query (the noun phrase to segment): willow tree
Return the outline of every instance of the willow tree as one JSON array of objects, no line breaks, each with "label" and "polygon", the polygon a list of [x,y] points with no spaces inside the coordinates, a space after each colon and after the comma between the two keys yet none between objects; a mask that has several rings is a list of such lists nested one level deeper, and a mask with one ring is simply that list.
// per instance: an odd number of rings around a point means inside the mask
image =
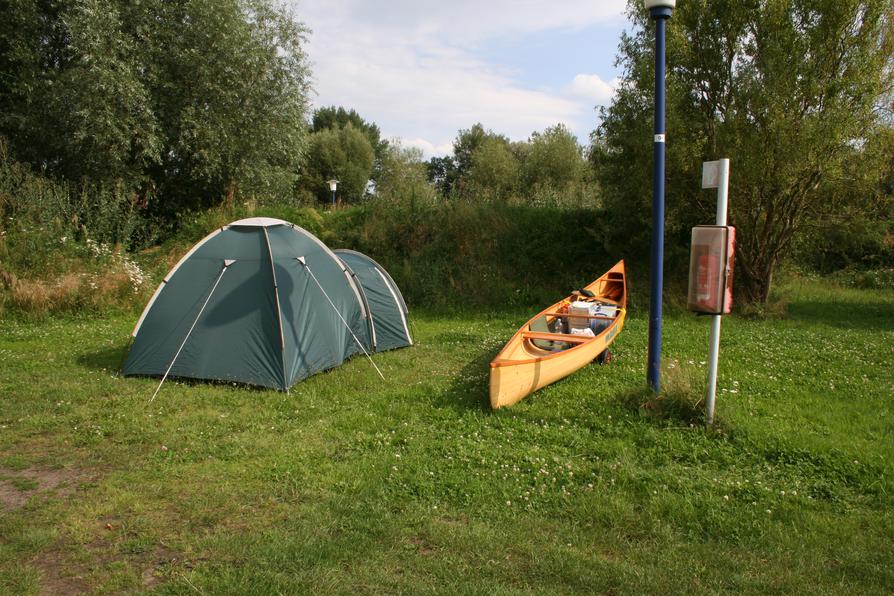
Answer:
[{"label": "willow tree", "polygon": [[[767,302],[774,272],[805,222],[835,210],[838,197],[827,195],[824,182],[837,174],[881,124],[885,98],[890,96],[894,71],[894,8],[889,0],[688,0],[680,4],[669,22],[668,55],[668,237],[682,239],[691,224],[709,222],[713,209],[712,197],[698,192],[700,161],[724,157],[731,157],[730,221],[738,227],[737,268],[739,290],[748,301]],[[619,62],[624,68],[624,77],[612,106],[603,112],[603,122],[594,136],[594,153],[609,206],[615,206],[622,227],[645,226],[648,216],[652,74],[652,33],[640,1],[630,0],[628,10],[636,28],[621,41]]]},{"label": "willow tree", "polygon": [[64,180],[120,184],[158,200],[149,206],[171,215],[190,207],[209,205],[237,194],[278,196],[292,191],[304,155],[310,76],[303,47],[307,29],[277,0],[196,0],[188,3],[163,0],[49,0],[10,2],[0,22],[0,134],[8,139],[12,157]]}]

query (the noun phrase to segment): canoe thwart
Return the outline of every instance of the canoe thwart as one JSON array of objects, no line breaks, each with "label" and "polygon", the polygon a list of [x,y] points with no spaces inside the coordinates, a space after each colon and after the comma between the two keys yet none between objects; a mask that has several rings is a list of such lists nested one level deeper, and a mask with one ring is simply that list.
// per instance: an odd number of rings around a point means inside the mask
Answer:
[{"label": "canoe thwart", "polygon": [[550,340],[571,343],[584,343],[594,339],[596,339],[592,336],[581,336],[569,334],[550,333],[538,332],[522,332],[521,334],[523,338],[528,339]]},{"label": "canoe thwart", "polygon": [[567,313],[568,312],[545,312],[544,315],[551,316],[563,317],[578,318],[596,320],[614,320],[618,317],[614,316],[588,315]]}]

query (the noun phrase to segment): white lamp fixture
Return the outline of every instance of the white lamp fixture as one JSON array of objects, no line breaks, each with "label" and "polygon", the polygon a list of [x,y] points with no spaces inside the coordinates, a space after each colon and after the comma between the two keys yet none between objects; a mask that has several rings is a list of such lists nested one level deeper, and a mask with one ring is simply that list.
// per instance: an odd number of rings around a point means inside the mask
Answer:
[{"label": "white lamp fixture", "polygon": [[331,191],[334,192],[336,191],[339,181],[335,179],[331,179],[327,181],[327,182]]},{"label": "white lamp fixture", "polygon": [[667,8],[672,9],[675,7],[676,1],[674,0],[645,0],[645,7],[650,10],[653,8]]}]

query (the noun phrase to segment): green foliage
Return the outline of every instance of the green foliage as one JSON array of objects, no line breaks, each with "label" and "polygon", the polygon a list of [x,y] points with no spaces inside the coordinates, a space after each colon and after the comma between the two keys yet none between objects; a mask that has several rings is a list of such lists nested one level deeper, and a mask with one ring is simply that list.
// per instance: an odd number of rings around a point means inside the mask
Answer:
[{"label": "green foliage", "polygon": [[838,272],[831,277],[839,284],[845,287],[849,287],[863,289],[882,290],[886,290],[890,291],[894,290],[894,268],[879,268],[868,270],[846,270]]},{"label": "green foliage", "polygon": [[564,189],[580,181],[585,172],[585,164],[580,147],[575,136],[564,125],[560,124],[546,129],[541,133],[534,133],[529,140],[529,146],[524,159],[524,180],[530,186],[547,186],[559,189]]},{"label": "green foliage", "polygon": [[346,215],[331,218],[327,244],[355,249],[372,256],[390,272],[409,302],[446,307],[478,305],[547,304],[599,276],[619,259],[602,251],[601,243],[604,233],[598,213],[588,210],[475,201],[427,202],[418,197],[407,196],[402,202],[374,200],[353,216]]},{"label": "green foliage", "polygon": [[381,131],[375,123],[366,121],[353,109],[347,110],[343,107],[327,106],[316,110],[313,115],[311,128],[312,132],[319,132],[326,129],[332,129],[343,128],[350,124],[356,129],[362,131],[367,137],[374,150],[376,159],[380,160],[385,158],[385,153],[389,147],[389,142],[381,138]]},{"label": "green foliage", "polygon": [[794,256],[814,270],[826,274],[849,268],[863,270],[876,269],[894,266],[894,220],[871,218],[856,210],[840,211],[823,221],[811,222],[794,246]]},{"label": "green foliage", "polygon": [[474,154],[487,138],[491,138],[500,139],[507,143],[509,139],[490,130],[486,131],[481,123],[477,123],[468,129],[461,129],[458,133],[453,145],[454,160],[457,170],[457,174],[460,178],[468,174],[472,167]]},{"label": "green foliage", "polygon": [[329,201],[331,196],[327,180],[334,178],[339,180],[338,195],[350,202],[355,202],[364,197],[371,176],[375,154],[366,134],[349,123],[343,127],[322,129],[310,136],[307,165],[303,176],[302,185],[317,196],[320,201]]},{"label": "green foliage", "polygon": [[140,235],[152,229],[136,195],[117,185],[64,184],[36,173],[27,165],[14,161],[8,154],[6,145],[0,138],[0,228],[5,236],[7,245],[14,245],[13,237],[27,244],[11,250],[14,259],[23,259],[19,264],[21,268],[41,269],[48,260],[47,254],[62,236],[81,243],[88,238],[102,243],[136,249],[154,238]]},{"label": "green foliage", "polygon": [[492,136],[484,139],[471,155],[471,165],[464,181],[468,193],[474,196],[499,200],[505,200],[518,189],[520,165],[505,139]]},{"label": "green foliage", "polygon": [[35,173],[27,166],[12,160],[6,150],[6,144],[0,140],[0,307],[30,314],[42,315],[51,312],[76,312],[111,306],[130,306],[144,301],[149,279],[138,262],[124,252],[128,248],[140,248],[155,238],[149,235],[155,228],[154,222],[148,220],[137,196],[118,185],[110,186],[95,184],[64,184]]},{"label": "green foliage", "polygon": [[[838,202],[823,194],[823,182],[840,175],[846,162],[879,124],[878,103],[889,89],[894,71],[894,13],[889,2],[878,0],[811,3],[798,0],[744,0],[740,2],[705,1],[681,3],[669,23],[668,60],[668,234],[672,244],[683,243],[688,227],[711,220],[714,197],[702,192],[694,203],[701,162],[723,156],[731,158],[730,220],[738,229],[737,286],[749,301],[767,301],[773,273],[806,220],[823,218]],[[651,29],[637,2],[630,3],[629,13],[638,26],[633,34],[622,39],[620,60],[625,69],[624,81],[597,134],[593,155],[614,217],[617,234],[641,246],[647,233],[650,160],[649,128],[652,87]]]},{"label": "green foliage", "polygon": [[117,6],[98,0],[87,0],[73,5],[64,14],[65,26],[70,38],[66,52],[70,57],[66,66],[53,73],[52,86],[42,90],[44,95],[40,99],[47,102],[48,119],[40,123],[44,135],[53,145],[44,156],[34,156],[43,162],[58,156],[60,172],[67,180],[87,179],[98,183],[112,183],[125,180],[129,186],[142,183],[149,168],[161,161],[162,141],[157,121],[152,112],[152,99],[146,86],[139,80],[140,59],[136,54],[138,41],[125,33]]},{"label": "green foliage", "polygon": [[417,202],[431,203],[437,199],[436,189],[428,180],[426,163],[422,159],[422,152],[418,149],[402,147],[399,143],[391,143],[385,150],[381,159],[380,174],[375,187],[376,196],[382,201]]},{"label": "green foliage", "polygon": [[456,177],[456,168],[452,156],[435,156],[430,159],[426,165],[427,178],[435,187],[442,197],[449,197]]},{"label": "green foliage", "polygon": [[894,128],[881,127],[858,149],[853,149],[842,165],[841,171],[837,175],[828,177],[822,184],[821,193],[834,205],[819,217],[808,217],[802,232],[793,242],[793,255],[798,262],[821,273],[829,273],[843,269],[868,270],[894,266],[894,182]]},{"label": "green foliage", "polygon": [[139,2],[58,0],[40,3],[14,2],[6,12],[0,31],[0,74],[5,82],[0,92],[0,133],[9,138],[12,155],[61,179],[105,185],[121,185],[125,192],[137,192],[153,211],[171,218],[182,209],[216,204],[226,196],[284,197],[291,193],[304,152],[308,74],[302,46],[306,30],[290,14],[267,0],[205,0],[183,4],[154,0]]},{"label": "green foliage", "polygon": [[[147,19],[149,62],[152,68],[153,94],[159,104],[158,115],[169,141],[160,172],[160,192],[178,197],[174,204],[179,207],[215,204],[225,195],[231,198],[237,194],[272,199],[290,195],[304,154],[305,126],[303,121],[307,111],[308,74],[303,46],[305,27],[265,0],[217,0],[181,5],[162,3],[147,10],[139,4],[130,22]],[[154,21],[166,24],[160,31],[152,31]]]},{"label": "green foliage", "polygon": [[[447,191],[444,196],[469,196],[471,182],[469,178],[474,168],[475,153],[484,145],[486,140],[491,140],[490,146],[492,151],[499,151],[494,149],[496,141],[508,146],[509,140],[505,136],[497,134],[491,130],[486,131],[480,123],[476,123],[469,129],[460,129],[453,144],[453,150],[452,165],[443,168],[444,180],[437,183]],[[440,173],[436,163],[433,167],[436,174]]]},{"label": "green foliage", "polygon": [[580,146],[573,134],[560,124],[532,134],[528,141],[512,142],[504,136],[487,130],[479,123],[468,129],[460,130],[454,143],[454,156],[432,157],[427,164],[428,178],[444,197],[477,201],[494,201],[531,205],[594,208],[598,203],[596,187],[589,176]]}]

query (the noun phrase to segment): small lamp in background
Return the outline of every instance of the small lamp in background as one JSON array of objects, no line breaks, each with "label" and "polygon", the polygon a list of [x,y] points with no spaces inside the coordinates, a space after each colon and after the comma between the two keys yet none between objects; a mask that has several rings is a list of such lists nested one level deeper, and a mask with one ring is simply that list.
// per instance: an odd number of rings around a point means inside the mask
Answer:
[{"label": "small lamp in background", "polygon": [[332,205],[334,208],[336,201],[336,192],[339,181],[333,178],[327,181],[327,182],[332,193]]}]

